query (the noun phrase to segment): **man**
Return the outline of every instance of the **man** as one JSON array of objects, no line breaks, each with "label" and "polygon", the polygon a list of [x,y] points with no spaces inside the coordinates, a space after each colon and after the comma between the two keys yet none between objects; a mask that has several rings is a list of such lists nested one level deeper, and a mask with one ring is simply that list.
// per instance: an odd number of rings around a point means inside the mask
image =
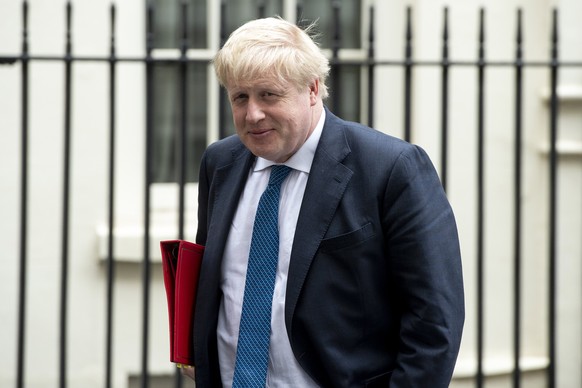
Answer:
[{"label": "man", "polygon": [[[464,315],[464,304],[461,263],[455,220],[437,175],[426,153],[420,148],[361,125],[340,120],[322,104],[328,93],[325,83],[330,65],[307,32],[279,18],[253,20],[235,31],[213,60],[218,79],[228,93],[237,134],[210,145],[203,156],[200,174],[197,243],[206,246],[199,283],[194,328],[195,371],[186,372],[195,377],[198,388],[228,386],[309,387],[446,387],[450,382],[460,344]],[[272,297],[268,291],[270,324],[263,366],[255,359],[246,364],[242,342],[260,329],[243,323],[246,303],[254,246],[255,213],[271,174],[280,164],[292,168],[280,187],[278,215],[278,250]],[[259,345],[249,346],[256,354]]]}]

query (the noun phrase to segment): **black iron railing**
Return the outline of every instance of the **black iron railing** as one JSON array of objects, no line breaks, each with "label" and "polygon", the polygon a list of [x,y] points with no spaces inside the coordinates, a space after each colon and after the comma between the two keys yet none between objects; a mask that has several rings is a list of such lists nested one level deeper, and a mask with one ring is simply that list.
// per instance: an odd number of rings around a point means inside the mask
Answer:
[{"label": "black iron railing", "polygon": [[[331,81],[334,92],[332,103],[340,116],[341,87],[338,71],[342,66],[360,66],[368,71],[367,88],[369,105],[367,110],[368,124],[372,126],[376,104],[373,97],[376,86],[375,70],[381,66],[401,67],[404,84],[403,139],[412,140],[413,92],[414,69],[421,67],[439,68],[441,72],[440,174],[445,190],[448,184],[449,131],[449,77],[452,67],[469,67],[477,70],[477,128],[476,207],[475,229],[476,237],[476,307],[476,387],[483,387],[484,383],[485,281],[485,219],[487,212],[485,177],[486,154],[485,143],[485,97],[487,90],[486,76],[488,68],[499,67],[514,69],[515,75],[513,187],[513,263],[514,271],[513,306],[513,387],[521,387],[520,359],[522,346],[521,327],[523,254],[521,245],[523,230],[522,220],[523,140],[523,73],[526,68],[547,68],[550,74],[549,125],[549,189],[548,316],[548,352],[547,387],[554,388],[556,384],[556,282],[557,260],[556,252],[557,224],[558,159],[557,149],[559,106],[557,89],[560,69],[564,67],[582,68],[582,62],[562,62],[558,55],[558,13],[553,10],[550,60],[546,61],[524,61],[522,12],[518,9],[515,57],[512,61],[488,61],[486,55],[485,10],[481,9],[479,15],[477,59],[473,61],[455,61],[449,57],[449,24],[448,9],[443,10],[442,55],[439,61],[417,61],[413,55],[414,42],[411,9],[407,8],[403,59],[388,61],[375,60],[374,21],[378,16],[371,7],[367,58],[362,60],[340,60],[341,30],[338,2],[331,2],[334,22]],[[17,357],[16,387],[24,387],[25,364],[28,239],[27,235],[29,188],[29,91],[30,83],[29,66],[31,62],[56,61],[64,63],[65,80],[63,175],[61,262],[59,366],[59,387],[67,387],[67,301],[69,278],[71,159],[72,70],[75,63],[86,61],[106,62],[109,66],[109,104],[108,187],[107,301],[106,324],[105,387],[112,385],[113,299],[115,288],[114,253],[115,203],[114,199],[116,162],[115,158],[117,65],[122,62],[143,63],[145,67],[146,103],[146,156],[152,153],[154,65],[161,62],[176,62],[179,75],[181,115],[178,121],[182,147],[179,151],[179,239],[184,237],[186,149],[188,90],[188,64],[202,60],[189,58],[187,54],[189,37],[186,4],[182,4],[180,55],[177,59],[154,59],[153,26],[154,10],[151,4],[147,8],[146,52],[144,57],[121,57],[116,52],[116,9],[114,5],[110,8],[110,55],[102,57],[83,57],[74,55],[71,28],[73,12],[70,1],[66,7],[66,46],[64,55],[38,56],[30,54],[28,25],[29,5],[24,0],[22,10],[22,51],[19,55],[0,56],[0,64],[10,65],[21,63],[21,135],[20,226]],[[143,271],[143,303],[141,364],[143,388],[148,386],[149,315],[151,270],[149,241],[151,233],[151,158],[145,157]],[[224,98],[220,98],[220,112],[224,111]],[[181,385],[180,375],[176,373],[176,387]],[[258,15],[264,15],[264,8],[259,8]]]}]

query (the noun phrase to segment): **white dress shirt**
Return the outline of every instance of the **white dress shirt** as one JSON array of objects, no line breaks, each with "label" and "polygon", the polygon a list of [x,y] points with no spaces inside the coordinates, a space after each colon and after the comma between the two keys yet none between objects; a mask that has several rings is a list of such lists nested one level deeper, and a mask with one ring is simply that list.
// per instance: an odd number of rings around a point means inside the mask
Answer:
[{"label": "white dress shirt", "polygon": [[[295,358],[287,334],[285,320],[285,297],[290,256],[300,208],[315,152],[322,132],[325,115],[324,110],[316,127],[305,143],[285,164],[293,169],[282,185],[279,212],[279,258],[276,276],[272,309],[269,360],[266,386],[270,388],[289,387],[317,387],[317,385],[301,367]],[[222,382],[225,387],[232,386],[241,313],[250,245],[255,215],[259,200],[268,183],[271,167],[275,163],[259,157],[249,172],[248,180],[239,200],[237,210],[233,219],[226,245],[221,270],[221,288],[223,295],[219,313],[217,333],[219,359]]]}]

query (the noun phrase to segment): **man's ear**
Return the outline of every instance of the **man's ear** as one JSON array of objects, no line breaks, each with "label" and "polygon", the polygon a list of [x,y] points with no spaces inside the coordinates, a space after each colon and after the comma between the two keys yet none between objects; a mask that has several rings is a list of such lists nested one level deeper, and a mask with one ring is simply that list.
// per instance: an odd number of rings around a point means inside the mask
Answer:
[{"label": "man's ear", "polygon": [[311,106],[315,105],[316,104],[319,97],[319,79],[315,79],[310,83],[309,87],[310,93],[310,100]]}]

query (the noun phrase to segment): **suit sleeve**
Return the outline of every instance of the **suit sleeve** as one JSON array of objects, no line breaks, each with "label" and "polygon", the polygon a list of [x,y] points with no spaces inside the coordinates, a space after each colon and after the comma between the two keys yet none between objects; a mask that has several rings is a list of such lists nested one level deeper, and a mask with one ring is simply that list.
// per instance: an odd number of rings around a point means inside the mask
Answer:
[{"label": "suit sleeve", "polygon": [[390,387],[448,387],[454,368],[459,349],[464,318],[464,299],[461,261],[457,230],[453,213],[436,172],[426,153],[420,147],[412,146],[400,154],[390,174],[386,190],[385,201],[387,205],[384,216],[386,248],[401,313],[399,349],[397,359],[397,367],[393,372]]}]

